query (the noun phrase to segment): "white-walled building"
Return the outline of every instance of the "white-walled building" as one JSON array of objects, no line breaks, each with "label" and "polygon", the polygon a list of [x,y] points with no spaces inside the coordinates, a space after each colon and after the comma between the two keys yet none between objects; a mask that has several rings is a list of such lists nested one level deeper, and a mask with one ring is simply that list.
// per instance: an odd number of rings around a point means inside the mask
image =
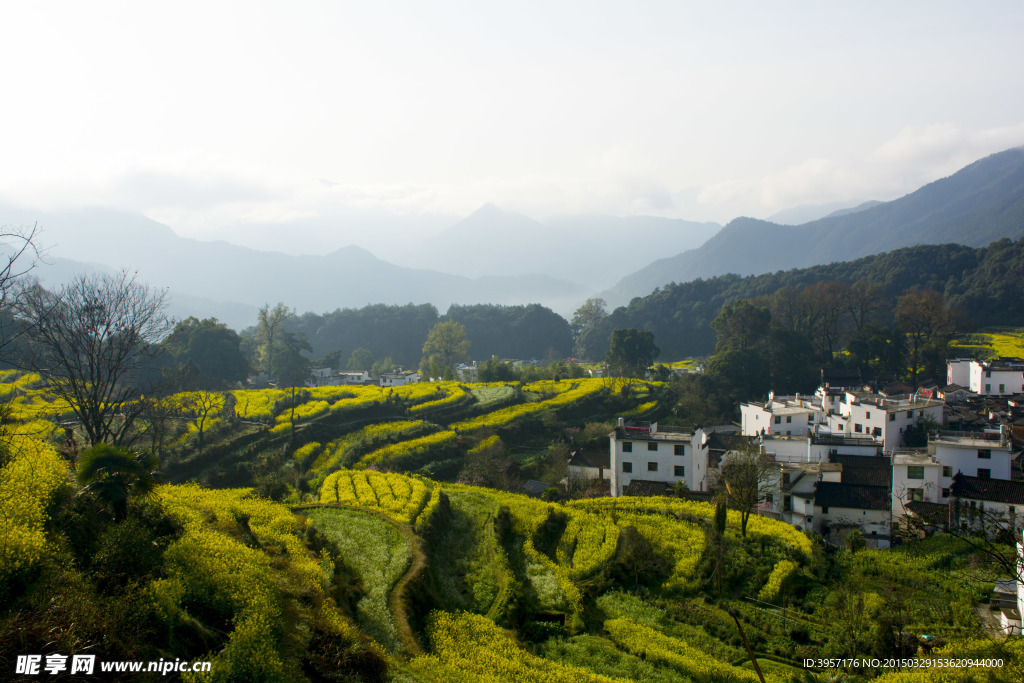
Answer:
[{"label": "white-walled building", "polygon": [[954,384],[967,388],[972,392],[981,396],[1004,396],[1018,394],[1024,392],[1024,360],[1017,358],[1001,358],[989,360],[963,359],[947,359],[947,384]]},{"label": "white-walled building", "polygon": [[825,434],[818,434],[804,437],[764,437],[759,439],[761,451],[772,455],[777,462],[796,463],[819,463],[828,462],[831,456],[840,454],[870,456],[880,455],[881,447],[871,438],[850,438]]},{"label": "white-walled building", "polygon": [[771,393],[767,402],[763,403],[754,402],[741,404],[741,434],[745,436],[804,436],[813,431],[822,414],[821,406],[812,402],[813,396],[776,397]]},{"label": "white-walled building", "polygon": [[989,361],[972,361],[970,365],[970,382],[967,386],[972,392],[982,396],[1004,396],[1018,394],[1024,392],[1024,362],[1019,359],[998,359]]},{"label": "white-walled building", "polygon": [[923,502],[943,504],[948,502],[952,477],[948,469],[944,469],[942,464],[935,456],[919,452],[897,452],[892,459],[892,512],[894,519],[908,514],[908,504],[912,502]]},{"label": "white-walled building", "polygon": [[923,419],[942,425],[944,402],[940,400],[915,396],[891,397],[865,391],[849,390],[837,391],[823,386],[813,396],[776,397],[771,393],[767,402],[761,403],[753,402],[741,404],[741,433],[746,436],[784,437],[835,436],[857,439],[871,439],[889,453],[903,445],[903,433]]},{"label": "white-walled building", "polygon": [[975,359],[968,358],[947,359],[947,385],[958,385],[965,388],[970,386],[971,368],[971,364],[977,362]]},{"label": "white-walled building", "polygon": [[381,373],[379,381],[381,387],[395,387],[405,385],[405,384],[418,382],[420,378],[418,372],[412,371],[408,372],[402,371],[392,373]]},{"label": "white-walled building", "polygon": [[837,482],[841,481],[842,465],[825,462],[815,463],[779,463],[779,477],[774,480],[774,490],[768,494],[762,508],[763,513],[807,532],[814,529],[814,501],[818,484],[822,482]]},{"label": "white-walled building", "polygon": [[814,531],[837,545],[842,545],[851,531],[859,529],[869,547],[887,548],[890,544],[891,532],[890,488],[885,486],[828,482],[823,480],[817,487],[814,502]]},{"label": "white-walled building", "polygon": [[963,529],[971,529],[995,534],[1001,531],[1012,530],[1014,537],[1019,537],[1024,528],[1024,482],[995,479],[986,479],[957,474],[953,479],[950,491],[950,524],[958,526]]},{"label": "white-walled building", "polygon": [[620,417],[618,426],[610,435],[611,494],[616,497],[622,494],[633,479],[662,482],[670,485],[684,480],[689,491],[704,491],[707,483],[708,453],[706,434],[700,429],[693,432],[683,432],[659,430],[656,422],[637,426],[626,425]]},{"label": "white-walled building", "polygon": [[942,431],[930,440],[929,449],[934,448],[934,456],[944,467],[950,478],[959,472],[967,476],[1008,480],[1012,478],[1012,466],[1011,445],[1005,428],[980,432],[958,432]]},{"label": "white-walled building", "polygon": [[882,446],[883,452],[890,453],[903,445],[903,435],[908,428],[916,426],[919,420],[930,421],[935,424],[943,424],[943,401],[915,396],[896,398],[865,392],[846,391],[838,415],[829,415],[828,424],[833,431],[846,436],[857,437],[870,437]]}]

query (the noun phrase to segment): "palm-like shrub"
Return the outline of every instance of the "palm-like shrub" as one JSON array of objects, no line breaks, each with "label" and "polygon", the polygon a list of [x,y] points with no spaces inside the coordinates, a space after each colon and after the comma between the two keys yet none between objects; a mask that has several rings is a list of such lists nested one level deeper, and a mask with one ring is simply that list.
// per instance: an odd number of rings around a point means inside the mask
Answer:
[{"label": "palm-like shrub", "polygon": [[77,481],[84,491],[92,493],[111,508],[115,520],[120,521],[126,517],[129,500],[134,496],[145,495],[152,491],[156,484],[154,473],[159,463],[157,457],[147,453],[137,453],[121,447],[100,443],[82,452],[79,458],[77,473]]}]

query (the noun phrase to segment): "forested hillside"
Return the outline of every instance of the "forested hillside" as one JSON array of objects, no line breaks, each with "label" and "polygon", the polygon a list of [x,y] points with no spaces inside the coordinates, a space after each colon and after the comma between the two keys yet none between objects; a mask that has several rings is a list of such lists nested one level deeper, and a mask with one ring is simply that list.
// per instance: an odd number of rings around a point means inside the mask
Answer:
[{"label": "forested hillside", "polygon": [[624,278],[604,296],[616,305],[670,282],[680,282],[727,273],[753,274],[851,259],[920,244],[958,243],[977,248],[1004,237],[1017,240],[1024,232],[1024,147],[993,154],[899,199],[846,215],[834,215],[798,226],[785,226],[745,217],[735,219],[700,248],[666,257]]},{"label": "forested hillside", "polygon": [[323,314],[307,313],[286,319],[284,325],[289,332],[303,334],[312,347],[311,358],[321,358],[340,348],[345,359],[357,348],[366,348],[378,360],[390,357],[394,363],[410,368],[417,367],[423,354],[423,344],[431,328],[440,320],[453,320],[463,325],[471,344],[471,357],[483,360],[493,356],[523,359],[565,358],[572,353],[572,339],[568,322],[556,313],[538,304],[510,306],[487,304],[451,306],[443,317],[431,304],[396,306],[377,304],[357,309],[349,308]]},{"label": "forested hillside", "polygon": [[787,288],[801,288],[821,282],[855,283],[861,281],[877,285],[880,308],[892,309],[898,296],[913,288],[937,290],[965,315],[965,329],[995,325],[1016,325],[1024,323],[1024,240],[1003,239],[980,249],[953,244],[915,246],[849,261],[747,277],[731,275],[667,285],[644,297],[640,297],[595,322],[584,331],[584,342],[594,358],[604,357],[611,330],[630,327],[652,331],[661,350],[660,358],[669,360],[704,355],[714,351],[716,336],[710,325],[724,306],[736,300],[768,296]]}]

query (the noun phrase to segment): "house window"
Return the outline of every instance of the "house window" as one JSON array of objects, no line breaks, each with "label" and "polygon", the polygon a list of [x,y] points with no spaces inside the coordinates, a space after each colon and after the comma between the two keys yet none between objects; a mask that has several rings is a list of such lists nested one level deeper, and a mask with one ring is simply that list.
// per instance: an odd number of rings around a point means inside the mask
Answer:
[{"label": "house window", "polygon": [[999,393],[1005,393],[1005,384],[999,384]]},{"label": "house window", "polygon": [[681,456],[685,455],[685,445],[681,444],[675,444],[674,447],[674,455]]},{"label": "house window", "polygon": [[985,388],[984,389],[985,393],[990,393],[991,391],[991,385],[989,384],[985,384]]},{"label": "house window", "polygon": [[786,495],[788,496],[784,496],[783,511],[792,511],[792,503],[791,496]]},{"label": "house window", "polygon": [[1011,506],[1013,505],[1009,506],[1008,507],[1008,513],[1011,515],[1015,515],[1015,506]]},{"label": "house window", "polygon": [[770,494],[766,494],[765,501],[766,503],[771,504],[773,503],[773,494],[768,493]]},{"label": "house window", "polygon": [[979,468],[977,471],[977,477],[980,478],[987,479],[991,478],[991,473],[990,469],[984,468]]},{"label": "house window", "polygon": [[992,377],[991,376],[991,371],[986,371],[985,373],[985,377],[988,378]]},{"label": "house window", "polygon": [[814,416],[813,414],[809,414],[808,417],[808,423],[813,423],[814,421]]},{"label": "house window", "polygon": [[872,431],[872,435],[876,437],[882,436],[881,435],[881,428],[879,427],[874,427]]},{"label": "house window", "polygon": [[865,419],[870,419],[871,417],[871,413],[870,411],[866,411],[865,415]]},{"label": "house window", "polygon": [[908,499],[910,501],[924,501],[924,489],[920,488],[913,488],[911,489],[907,489]]},{"label": "house window", "polygon": [[625,473],[632,473],[632,463],[630,462],[622,462],[622,472]]},{"label": "house window", "polygon": [[924,466],[907,466],[907,479],[924,479]]},{"label": "house window", "polygon": [[941,489],[941,494],[943,498],[948,498],[950,494],[950,489],[948,488],[945,488]]},{"label": "house window", "polygon": [[907,413],[907,417],[908,419],[912,419],[913,417],[913,411],[908,411]]},{"label": "house window", "polygon": [[824,514],[828,514],[829,510],[829,508],[828,506],[824,506],[822,507],[822,511]]},{"label": "house window", "polygon": [[857,433],[862,433],[863,431],[862,425],[860,423],[856,423],[854,426],[854,431]]},{"label": "house window", "polygon": [[632,442],[623,442],[622,445],[622,451],[625,452],[632,452],[632,446],[633,446]]},{"label": "house window", "polygon": [[786,423],[791,423],[792,421],[792,416],[786,416]]},{"label": "house window", "polygon": [[674,476],[679,477],[685,477],[685,466],[677,465],[674,468]]},{"label": "house window", "polygon": [[781,416],[775,416],[774,419],[774,423],[777,424],[781,424]]},{"label": "house window", "polygon": [[652,472],[657,472],[658,470],[658,463],[656,462],[648,462],[647,465],[647,471]]},{"label": "house window", "polygon": [[894,413],[889,413],[888,419],[890,420],[888,421],[895,421],[896,417],[896,414]]},{"label": "house window", "polygon": [[952,477],[953,475],[951,466],[943,466],[942,472],[942,476],[945,477]]},{"label": "house window", "polygon": [[991,459],[991,449],[979,449],[977,457],[980,459]]},{"label": "house window", "polygon": [[658,444],[654,442],[647,442],[647,450],[650,451],[657,451],[658,449]]}]

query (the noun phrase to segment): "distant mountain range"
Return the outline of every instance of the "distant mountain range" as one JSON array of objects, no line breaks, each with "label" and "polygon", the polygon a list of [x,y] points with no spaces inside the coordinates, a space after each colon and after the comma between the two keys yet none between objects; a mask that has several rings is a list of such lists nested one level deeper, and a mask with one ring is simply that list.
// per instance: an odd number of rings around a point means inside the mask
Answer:
[{"label": "distant mountain range", "polygon": [[868,206],[852,212],[841,212],[795,227],[749,218],[736,218],[701,247],[663,258],[629,275],[601,295],[612,305],[620,305],[670,282],[682,282],[729,273],[749,275],[853,259],[918,244],[956,243],[979,248],[1002,237],[1019,238],[1024,232],[1024,148],[1016,148],[986,157],[943,179],[935,181],[900,199]]},{"label": "distant mountain range", "polygon": [[541,221],[519,214],[504,211],[488,203],[447,230],[424,241],[415,251],[421,262],[442,271],[472,277],[488,274],[502,276],[544,274],[577,283],[595,291],[611,286],[625,273],[650,264],[652,244],[661,249],[678,252],[699,247],[722,228],[718,223],[701,223],[675,219],[639,216],[578,215],[554,217]]},{"label": "distant mountain range", "polygon": [[655,217],[563,216],[538,220],[487,205],[419,244],[399,245],[389,254],[416,253],[396,263],[383,260],[353,244],[328,253],[299,256],[253,249],[221,241],[208,242],[178,236],[170,228],[141,215],[100,208],[67,213],[44,213],[0,205],[0,225],[30,225],[36,222],[43,228],[42,244],[50,246],[48,262],[35,273],[46,284],[60,283],[74,272],[129,268],[148,284],[169,289],[173,315],[216,316],[236,329],[254,324],[257,306],[280,301],[300,311],[325,312],[371,304],[431,303],[443,311],[452,303],[541,304],[568,318],[585,299],[606,288],[602,295],[613,307],[669,284],[730,273],[747,275],[854,259],[906,246],[952,242],[977,247],[1003,237],[1016,238],[1024,234],[1024,149],[1012,149],[986,158],[897,200],[846,206],[797,207],[789,215],[828,210],[829,215],[797,226],[739,217],[726,226]]},{"label": "distant mountain range", "polygon": [[170,313],[176,316],[215,316],[238,330],[255,323],[256,309],[264,303],[282,302],[301,311],[325,312],[370,304],[432,303],[444,312],[451,303],[542,304],[567,317],[601,286],[608,286],[627,268],[638,268],[650,261],[643,250],[623,250],[620,242],[624,233],[640,241],[673,244],[677,250],[700,245],[721,226],[658,218],[594,216],[561,217],[548,225],[487,205],[425,244],[417,251],[420,267],[406,267],[387,262],[357,246],[347,246],[327,254],[296,256],[252,249],[221,241],[208,242],[178,236],[167,226],[137,214],[99,208],[67,213],[42,213],[0,206],[0,224],[29,225],[38,222],[43,229],[42,244],[49,247],[47,260],[34,273],[45,285],[56,285],[78,272],[108,272],[127,267],[153,286],[170,290]]}]

